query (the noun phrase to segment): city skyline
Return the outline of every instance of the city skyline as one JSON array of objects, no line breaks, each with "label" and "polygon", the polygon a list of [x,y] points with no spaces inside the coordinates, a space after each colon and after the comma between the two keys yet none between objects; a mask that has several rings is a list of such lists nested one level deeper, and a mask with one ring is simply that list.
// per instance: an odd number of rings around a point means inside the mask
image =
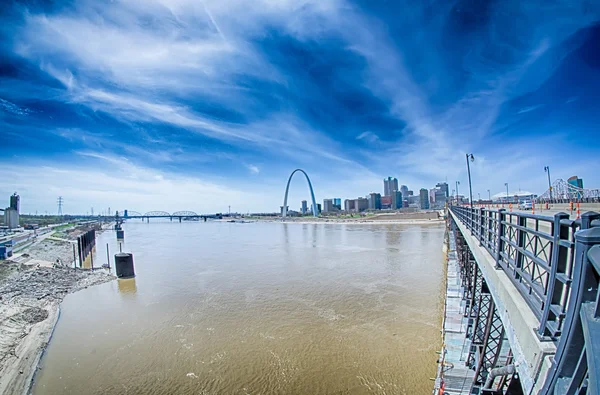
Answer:
[{"label": "city skyline", "polygon": [[[474,196],[501,193],[505,183],[540,194],[547,189],[546,166],[552,168],[552,181],[578,175],[588,187],[600,187],[600,175],[595,170],[599,149],[595,103],[600,100],[600,63],[595,49],[600,38],[600,10],[580,2],[556,3],[534,2],[522,7],[516,2],[487,3],[472,9],[459,4],[305,0],[272,2],[161,0],[142,2],[110,2],[101,7],[91,0],[75,2],[5,2],[0,20],[0,143],[2,147],[0,196],[21,193],[23,212],[56,212],[56,197],[65,197],[64,213],[83,213],[94,207],[126,208],[139,211],[188,209],[203,212],[250,212],[273,211],[282,204],[283,185],[290,171],[301,166],[311,176],[319,202],[329,196],[358,197],[380,189],[380,180],[390,174],[402,175],[402,183],[416,188],[441,182],[468,187],[465,153],[473,153],[476,159],[471,165]],[[293,179],[289,202],[306,200],[305,187]]]}]

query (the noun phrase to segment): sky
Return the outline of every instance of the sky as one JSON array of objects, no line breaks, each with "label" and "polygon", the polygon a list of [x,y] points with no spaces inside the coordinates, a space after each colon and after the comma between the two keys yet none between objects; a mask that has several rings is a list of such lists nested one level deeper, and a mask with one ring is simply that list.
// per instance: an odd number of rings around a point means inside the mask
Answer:
[{"label": "sky", "polygon": [[[549,166],[553,180],[578,175],[587,187],[600,187],[600,109],[600,2],[589,0],[523,1],[519,0],[409,1],[282,0],[81,0],[77,1],[4,0],[0,15],[0,201],[17,190],[23,213],[56,213],[58,196],[63,196],[65,214],[127,209],[132,211],[269,212],[279,211],[289,173],[302,167],[311,178],[317,201],[332,197],[355,198],[373,192],[383,193],[383,177],[392,176],[416,192],[447,180],[451,191],[459,180],[461,195],[468,184],[465,153],[475,155],[471,167],[474,197],[503,192],[507,181],[511,191],[526,190],[541,194],[548,188],[544,166]],[[310,197],[303,175],[297,172],[290,188],[289,206],[294,209]]]}]

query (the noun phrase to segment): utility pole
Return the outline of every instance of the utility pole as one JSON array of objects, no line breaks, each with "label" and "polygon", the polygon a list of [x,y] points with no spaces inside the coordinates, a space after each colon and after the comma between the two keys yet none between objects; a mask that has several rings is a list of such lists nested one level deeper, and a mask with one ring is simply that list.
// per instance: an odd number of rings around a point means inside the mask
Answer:
[{"label": "utility pole", "polygon": [[460,183],[459,181],[456,181],[456,196],[457,206],[459,203],[459,190],[458,185],[459,187]]},{"label": "utility pole", "polygon": [[548,179],[549,191],[550,200],[552,201],[552,187],[551,183],[550,170],[549,166],[545,166],[544,169],[547,174]]},{"label": "utility pole", "polygon": [[466,158],[468,173],[469,186],[470,196],[470,202],[471,210],[473,207],[472,186],[471,180],[470,167],[469,159],[472,163],[474,161],[474,157],[473,154],[466,154]]},{"label": "utility pole", "polygon": [[57,200],[58,208],[58,215],[60,218],[63,214],[62,208],[63,204],[64,201],[62,196],[59,196]]}]

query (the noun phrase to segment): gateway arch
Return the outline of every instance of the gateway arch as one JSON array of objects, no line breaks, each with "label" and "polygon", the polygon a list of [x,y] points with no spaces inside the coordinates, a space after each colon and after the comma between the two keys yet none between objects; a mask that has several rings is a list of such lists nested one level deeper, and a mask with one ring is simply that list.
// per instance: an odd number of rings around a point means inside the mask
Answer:
[{"label": "gateway arch", "polygon": [[312,202],[312,211],[314,216],[318,218],[318,209],[315,198],[314,193],[311,182],[307,174],[304,170],[300,169],[295,169],[291,174],[288,180],[286,187],[284,200],[283,204],[282,217],[287,217],[287,204],[289,188],[292,178],[296,172],[302,172],[306,178],[309,188],[311,196]]}]

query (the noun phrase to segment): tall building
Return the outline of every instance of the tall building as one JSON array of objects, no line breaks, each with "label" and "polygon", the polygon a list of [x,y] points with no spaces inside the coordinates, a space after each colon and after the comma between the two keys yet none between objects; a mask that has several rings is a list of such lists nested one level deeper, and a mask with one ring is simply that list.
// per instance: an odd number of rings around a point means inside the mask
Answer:
[{"label": "tall building", "polygon": [[408,192],[409,191],[407,186],[406,185],[402,185],[399,190],[403,194],[401,195],[405,198],[409,195]]},{"label": "tall building", "polygon": [[447,198],[449,197],[449,193],[448,184],[445,182],[441,183],[436,184],[436,188],[440,188],[445,194],[446,199]]},{"label": "tall building", "polygon": [[341,198],[334,198],[333,200],[333,204],[338,210],[342,210],[342,205]]},{"label": "tall building", "polygon": [[394,191],[392,194],[391,208],[394,209],[399,209],[403,207],[402,193],[399,191]]},{"label": "tall building", "polygon": [[355,201],[355,209],[357,212],[361,212],[367,210],[369,206],[369,200],[366,198],[357,198]]},{"label": "tall building", "polygon": [[423,188],[421,188],[420,191],[420,205],[421,209],[429,209],[429,192],[427,189]]},{"label": "tall building", "polygon": [[304,199],[301,203],[301,212],[304,216],[307,213],[308,209],[307,205],[307,201],[305,200]]},{"label": "tall building", "polygon": [[397,191],[398,189],[398,180],[395,178],[389,177],[386,179],[384,179],[384,196],[391,196],[393,191]]},{"label": "tall building", "polygon": [[324,199],[323,202],[323,212],[331,212],[335,211],[334,206],[333,199]]},{"label": "tall building", "polygon": [[18,214],[20,211],[20,196],[15,192],[10,198],[10,208],[11,208],[17,211]]},{"label": "tall building", "polygon": [[380,210],[382,205],[381,204],[381,194],[377,193],[370,193],[369,195],[369,199],[368,206],[369,210]]},{"label": "tall building", "polygon": [[[317,214],[320,214],[322,212],[322,208],[321,204],[317,203]],[[311,204],[311,212],[313,212],[313,207]]]},{"label": "tall building", "polygon": [[446,192],[442,189],[438,187],[436,187],[435,194],[435,207],[438,208],[442,208],[446,205],[447,197]]},{"label": "tall building", "polygon": [[348,212],[354,211],[355,207],[355,200],[350,199],[346,199],[344,202],[344,209],[347,213]]}]

